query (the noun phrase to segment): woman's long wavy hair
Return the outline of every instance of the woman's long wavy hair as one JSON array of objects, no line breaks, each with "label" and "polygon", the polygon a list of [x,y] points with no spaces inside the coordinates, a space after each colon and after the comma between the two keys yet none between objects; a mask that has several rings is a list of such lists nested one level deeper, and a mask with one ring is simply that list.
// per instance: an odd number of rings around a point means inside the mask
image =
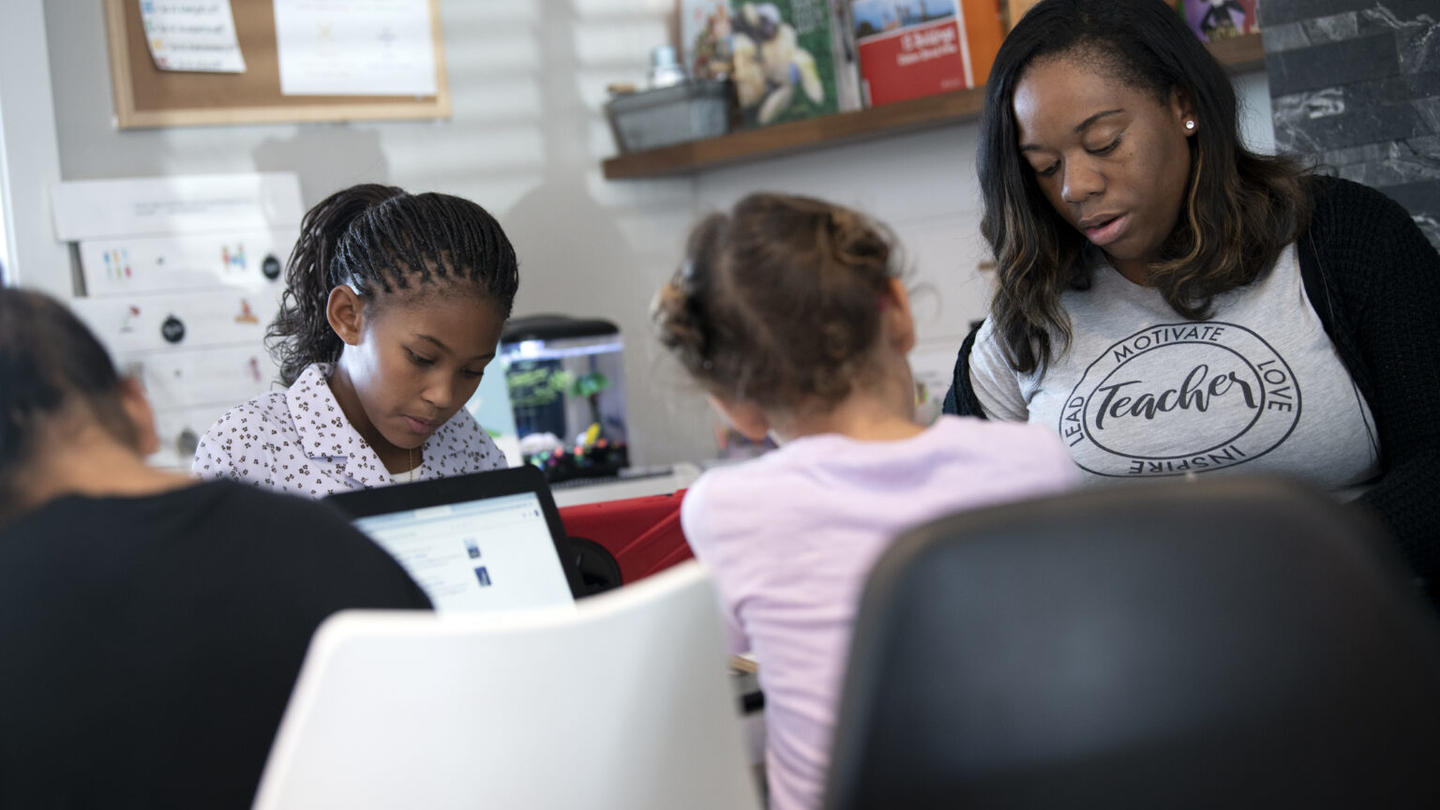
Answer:
[{"label": "woman's long wavy hair", "polygon": [[987,87],[977,161],[985,208],[981,228],[996,257],[998,285],[991,307],[992,325],[1012,367],[1023,374],[1042,370],[1070,345],[1072,325],[1059,300],[1067,289],[1087,289],[1091,275],[1085,238],[1054,211],[1020,152],[1012,101],[1019,81],[1037,60],[1071,54],[1114,74],[1114,78],[1167,104],[1176,90],[1188,96],[1200,126],[1190,139],[1191,171],[1179,218],[1157,261],[1150,266],[1150,282],[1178,314],[1193,321],[1209,317],[1213,296],[1252,282],[1273,265],[1282,250],[1304,231],[1309,207],[1301,186],[1302,171],[1292,159],[1256,155],[1243,147],[1238,130],[1237,101],[1229,77],[1174,10],[1159,0],[1044,0],[1028,12],[1006,38],[994,62]]}]

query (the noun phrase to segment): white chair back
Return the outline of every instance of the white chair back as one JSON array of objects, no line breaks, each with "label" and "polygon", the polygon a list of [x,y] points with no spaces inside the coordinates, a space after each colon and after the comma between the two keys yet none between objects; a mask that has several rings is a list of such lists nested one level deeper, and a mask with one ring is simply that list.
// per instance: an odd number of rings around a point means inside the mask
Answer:
[{"label": "white chair back", "polygon": [[566,607],[498,614],[434,614],[400,611],[347,611],[328,619],[316,633],[268,760],[255,803],[257,810],[336,808],[580,808],[756,810],[758,792],[746,760],[736,697],[730,684],[713,588],[702,566],[691,561],[629,586]]}]

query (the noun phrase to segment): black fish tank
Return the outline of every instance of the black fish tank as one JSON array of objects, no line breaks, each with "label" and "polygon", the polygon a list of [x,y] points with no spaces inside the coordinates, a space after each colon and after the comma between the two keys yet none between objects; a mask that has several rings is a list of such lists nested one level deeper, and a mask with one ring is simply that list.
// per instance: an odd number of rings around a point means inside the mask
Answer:
[{"label": "black fish tank", "polygon": [[623,371],[623,344],[618,327],[607,320],[542,315],[513,319],[503,330],[498,359],[503,369],[522,459],[542,469],[552,483],[578,478],[615,476],[629,466]]}]

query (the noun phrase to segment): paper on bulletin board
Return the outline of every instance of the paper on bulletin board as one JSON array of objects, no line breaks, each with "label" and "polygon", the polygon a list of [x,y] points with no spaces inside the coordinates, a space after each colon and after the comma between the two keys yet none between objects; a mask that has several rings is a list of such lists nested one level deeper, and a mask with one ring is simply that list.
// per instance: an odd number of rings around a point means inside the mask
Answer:
[{"label": "paper on bulletin board", "polygon": [[429,0],[273,0],[281,90],[284,95],[362,95],[433,96],[437,94],[436,61]]},{"label": "paper on bulletin board", "polygon": [[237,39],[230,0],[187,0],[171,2],[164,0],[140,0],[141,15],[152,60],[159,69],[171,71],[240,73],[246,71],[245,63]]}]

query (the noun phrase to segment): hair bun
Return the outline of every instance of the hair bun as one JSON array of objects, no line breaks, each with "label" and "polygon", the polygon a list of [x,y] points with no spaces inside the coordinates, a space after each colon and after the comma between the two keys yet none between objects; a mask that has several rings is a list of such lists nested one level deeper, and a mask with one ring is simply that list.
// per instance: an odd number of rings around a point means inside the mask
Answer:
[{"label": "hair bun", "polygon": [[658,294],[653,309],[660,340],[701,384],[722,397],[767,406],[792,407],[817,400],[830,405],[847,396],[858,376],[867,371],[881,326],[879,300],[894,273],[888,232],[857,212],[811,198],[757,193],[740,201],[729,216],[714,214],[695,228],[688,239],[685,264]]},{"label": "hair bun", "polygon": [[665,284],[658,292],[652,305],[652,319],[657,328],[660,342],[679,357],[687,369],[697,369],[703,367],[705,338],[703,329],[695,315],[688,297],[678,284],[672,281]]}]

